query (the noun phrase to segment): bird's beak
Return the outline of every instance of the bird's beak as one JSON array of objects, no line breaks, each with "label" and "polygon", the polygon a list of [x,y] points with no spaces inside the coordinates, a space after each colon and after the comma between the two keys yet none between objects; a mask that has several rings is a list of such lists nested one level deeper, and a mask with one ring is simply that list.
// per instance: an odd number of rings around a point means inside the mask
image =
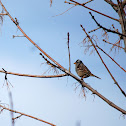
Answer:
[{"label": "bird's beak", "polygon": [[76,63],[77,62],[73,63],[76,64]]}]

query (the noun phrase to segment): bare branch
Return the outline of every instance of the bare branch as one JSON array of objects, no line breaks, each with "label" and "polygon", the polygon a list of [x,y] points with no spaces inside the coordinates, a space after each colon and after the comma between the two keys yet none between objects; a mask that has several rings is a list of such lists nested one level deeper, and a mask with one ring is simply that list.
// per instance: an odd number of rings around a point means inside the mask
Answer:
[{"label": "bare branch", "polygon": [[[120,18],[120,20],[119,18],[122,30],[122,33],[125,35],[126,35],[126,14],[122,7],[122,2],[121,2],[118,0],[117,0],[118,4],[118,14]],[[123,37],[125,48],[125,53],[126,51],[126,36],[124,36]]]},{"label": "bare branch", "polygon": [[116,46],[120,48],[124,49],[124,48],[120,46],[109,42],[104,39],[103,40],[103,41],[114,46]]},{"label": "bare branch", "polygon": [[20,35],[13,35],[13,38],[18,37],[24,37],[26,36]]},{"label": "bare branch", "polygon": [[84,3],[81,4],[86,5],[88,3],[92,2],[94,0],[90,0]]},{"label": "bare branch", "polygon": [[4,106],[0,105],[1,108],[7,110],[11,112],[20,114],[34,119],[39,121],[43,122],[52,126],[57,126],[51,123],[38,118],[24,113],[14,110],[11,109]]},{"label": "bare branch", "polygon": [[115,79],[106,65],[98,51],[92,40],[85,30],[81,24],[81,26],[82,28],[85,33],[93,46],[98,55],[105,67],[108,72],[113,80],[114,80],[115,83],[118,87],[124,96],[126,97],[126,93],[122,90],[118,83]]},{"label": "bare branch", "polygon": [[77,5],[75,3],[75,5],[69,8],[65,11],[61,13],[54,16],[51,17],[53,17],[62,15]]},{"label": "bare branch", "polygon": [[92,30],[87,33],[89,33],[93,32],[101,28],[99,27],[97,28]]},{"label": "bare branch", "polygon": [[[8,74],[20,76],[29,77],[42,78],[54,78],[67,76],[67,74],[63,74],[55,75],[44,75],[46,76],[42,75],[34,75],[26,74],[22,74],[18,73],[10,72],[7,71],[6,73]],[[5,73],[5,71],[1,70],[0,71],[1,73]]]},{"label": "bare branch", "polygon": [[8,15],[13,22],[18,28],[27,39],[37,48],[39,49],[37,50],[39,50],[46,56],[51,60],[58,66],[65,71],[66,69],[57,62],[51,57],[43,50],[29,37],[28,36],[21,28],[19,25],[18,26],[16,22],[9,13],[4,6],[0,0],[0,3],[4,10]]},{"label": "bare branch", "polygon": [[123,34],[119,32],[117,32],[113,30],[108,29],[102,26],[98,23],[90,11],[89,14],[90,14],[92,18],[99,27],[107,31],[107,32],[111,32],[119,35],[124,36],[126,37],[126,35]]},{"label": "bare branch", "polygon": [[117,4],[116,4],[111,0],[103,0],[106,2],[111,5],[113,9],[117,12],[118,10]]},{"label": "bare branch", "polygon": [[70,1],[82,6],[90,10],[102,15],[111,19],[116,20],[114,21],[119,21],[119,20],[107,15],[95,10],[88,7],[73,0],[70,0]]},{"label": "bare branch", "polygon": [[[84,3],[81,3],[84,5],[93,1],[95,0],[90,0]],[[65,1],[64,3],[73,4],[74,5],[78,5],[78,4]]]},{"label": "bare branch", "polygon": [[114,108],[115,108],[119,111],[120,111],[124,114],[126,115],[126,111],[116,105],[112,102],[110,101],[98,92],[92,88],[92,87],[88,85],[83,81],[81,81],[81,85],[82,83],[83,87],[87,87],[90,91],[92,91],[93,94],[95,94],[102,99],[107,103]]},{"label": "bare branch", "polygon": [[0,13],[0,15],[4,16],[2,15],[9,15],[6,13]]},{"label": "bare branch", "polygon": [[69,31],[67,35],[68,35],[68,40],[67,45],[68,43],[68,49],[69,61],[69,72],[71,72],[71,63],[70,54],[69,41],[69,35],[70,37],[69,33]]},{"label": "bare branch", "polygon": [[[98,92],[95,90],[90,86],[84,82],[84,81],[77,77],[62,66],[52,58],[38,46],[35,42],[31,40],[21,28],[19,25],[16,25],[18,28],[27,39],[37,48],[39,49],[37,50],[39,50],[53,62],[57,65],[60,69],[61,70],[66,73],[66,74],[70,76],[79,82],[82,86],[82,87],[86,87],[88,89],[94,94],[95,94],[107,103],[112,107],[121,112],[124,114],[126,114],[126,111],[123,109],[119,107],[110,101]],[[8,14],[8,15],[13,22],[15,23],[15,21],[12,17],[8,12],[0,0],[0,3],[3,8]],[[5,109],[11,111],[21,114],[22,114],[26,116],[26,114],[17,112],[18,111],[10,110],[9,108]],[[30,117],[40,121],[44,121],[42,120],[41,120],[35,117],[31,117],[29,114],[28,117]],[[4,110],[6,107],[0,105],[0,108],[1,106]],[[2,72],[4,72],[3,70]]]},{"label": "bare branch", "polygon": [[122,4],[122,8],[124,8],[126,4],[126,0],[123,0]]},{"label": "bare branch", "polygon": [[20,113],[20,115],[14,118],[12,118],[13,121],[20,118],[22,115]]},{"label": "bare branch", "polygon": [[102,49],[97,45],[95,46],[97,47],[105,54],[117,65],[125,72],[126,72],[126,70],[123,68],[111,57]]}]

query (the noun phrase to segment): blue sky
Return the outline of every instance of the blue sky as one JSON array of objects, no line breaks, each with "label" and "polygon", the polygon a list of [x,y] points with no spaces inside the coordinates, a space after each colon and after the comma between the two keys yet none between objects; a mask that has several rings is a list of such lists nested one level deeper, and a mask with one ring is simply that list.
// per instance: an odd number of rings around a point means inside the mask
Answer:
[{"label": "blue sky", "polygon": [[[96,53],[89,56],[90,52],[85,55],[81,42],[86,37],[80,26],[81,23],[85,29],[89,31],[97,27],[89,15],[88,10],[81,7],[75,7],[64,14],[59,16],[55,16],[62,13],[72,6],[64,3],[64,0],[53,0],[52,8],[50,5],[50,0],[35,0],[37,1],[24,0],[20,1],[14,0],[9,1],[7,0],[2,1],[6,8],[13,17],[18,19],[21,27],[32,40],[33,40],[45,51],[53,58],[66,68],[68,69],[68,65],[67,36],[68,31],[70,34],[71,68],[73,74],[77,75],[73,64],[77,59],[81,59],[90,70],[96,75],[102,78],[101,80],[91,77],[84,80],[87,83],[106,97],[113,102],[124,109],[126,109],[126,102],[125,97],[121,94],[119,89],[116,86],[98,57]],[[86,101],[84,97],[80,86],[76,89],[79,84],[72,78],[70,77],[47,79],[41,79],[22,77],[8,75],[9,80],[14,88],[10,87],[13,97],[14,109],[50,122],[59,126],[76,126],[76,122],[80,122],[81,126],[93,126],[91,125],[104,126],[125,126],[126,121],[118,111],[111,107],[99,98],[96,96],[94,97],[91,92],[87,90]],[[42,64],[44,61],[39,54],[40,52],[25,38],[13,38],[12,35],[21,35],[21,33],[7,16],[5,16],[3,24],[0,28],[0,60],[1,58],[0,69],[4,68],[7,71],[22,73],[42,75],[49,68],[46,64]],[[126,74],[114,64],[113,64],[109,58],[99,51],[113,75],[126,93]],[[121,51],[115,55],[114,52],[109,52],[110,45],[105,44],[101,41],[102,39],[101,34],[102,30],[98,30],[97,32],[89,35],[96,34],[99,38],[99,45],[107,51],[122,67],[126,69],[125,62],[126,57],[125,53]],[[102,0],[96,0],[87,5],[92,8],[100,11],[113,17],[118,18],[118,17],[114,11],[113,13],[111,7]],[[23,116],[15,121],[15,126],[42,126],[40,125],[46,126],[46,124]],[[9,100],[7,87],[3,86],[4,80],[4,74],[0,73],[0,102],[9,104]],[[113,23],[120,31],[120,27],[117,22],[97,14],[92,13],[101,24],[110,28]],[[0,125],[11,126],[10,117],[10,113],[5,110],[0,114]],[[114,35],[110,33],[111,37],[109,39],[110,42],[115,42],[118,38]],[[49,75],[53,74],[52,71],[45,74]]]}]

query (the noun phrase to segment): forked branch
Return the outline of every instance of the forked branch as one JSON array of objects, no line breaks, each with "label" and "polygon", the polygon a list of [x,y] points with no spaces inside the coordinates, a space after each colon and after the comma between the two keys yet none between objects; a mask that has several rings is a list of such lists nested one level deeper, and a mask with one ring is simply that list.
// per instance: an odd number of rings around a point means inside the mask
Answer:
[{"label": "forked branch", "polygon": [[75,3],[79,5],[84,7],[85,8],[95,12],[106,17],[107,17],[116,21],[120,21],[119,20],[107,15],[95,10],[84,5],[80,3],[73,0],[70,0],[70,1]]},{"label": "forked branch", "polygon": [[89,14],[90,14],[92,18],[98,26],[99,27],[107,31],[108,32],[114,33],[122,36],[126,37],[126,35],[116,31],[112,30],[106,28],[101,25],[99,24],[101,23],[98,23],[90,11]]},{"label": "forked branch", "polygon": [[90,37],[87,33],[85,29],[84,29],[82,25],[81,26],[82,28],[89,40],[93,46],[98,55],[106,69],[110,75],[113,80],[114,80],[114,82],[118,87],[124,96],[126,97],[126,94],[119,85],[117,81],[115,79],[112,74],[103,60],[95,45]]},{"label": "forked branch", "polygon": [[110,56],[101,48],[97,45],[95,46],[98,48],[106,55],[119,67],[125,72],[126,72],[126,70],[122,67]]},{"label": "forked branch", "polygon": [[2,105],[0,105],[0,106],[2,109],[3,110],[7,110],[14,113],[17,113],[24,116],[32,118],[39,121],[43,122],[52,126],[57,126],[53,124],[44,120],[38,118],[24,113],[14,110],[13,110]]},{"label": "forked branch", "polygon": [[[8,12],[0,0],[1,7],[2,6],[6,13],[8,13],[8,15],[10,18],[15,24],[22,33],[29,41],[30,42],[39,50],[47,57],[55,64],[57,65],[59,69],[76,80],[77,81],[83,86],[81,87],[86,87],[88,89],[94,94],[95,94],[103,100],[112,107],[121,112],[124,114],[126,114],[126,111],[123,109],[119,107],[110,101],[98,92],[92,88],[92,87],[87,84],[82,80],[70,72],[68,72],[70,71],[66,69],[57,62],[44,51],[33,41],[29,38],[25,32],[23,31],[19,25],[17,25],[15,21],[12,17]],[[17,111],[11,110],[7,108],[6,110],[12,111],[15,112],[19,113]],[[4,110],[5,108],[5,107],[0,105],[0,108],[1,106]],[[20,114],[24,114],[26,116],[24,113],[20,113]],[[29,114],[28,117],[31,117]],[[34,118],[38,120],[40,119]],[[53,125],[52,123],[51,125]]]},{"label": "forked branch", "polygon": [[24,74],[11,72],[7,71],[6,73],[4,70],[0,70],[1,73],[4,73],[18,76],[28,77],[41,78],[54,78],[67,76],[67,74],[63,74],[55,75],[38,75]]}]

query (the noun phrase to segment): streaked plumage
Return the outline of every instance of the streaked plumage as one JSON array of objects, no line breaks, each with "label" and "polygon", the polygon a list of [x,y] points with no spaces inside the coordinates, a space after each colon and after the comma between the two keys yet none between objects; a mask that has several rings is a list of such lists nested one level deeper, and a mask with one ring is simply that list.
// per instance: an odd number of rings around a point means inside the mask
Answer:
[{"label": "streaked plumage", "polygon": [[81,60],[77,60],[74,64],[75,64],[75,69],[78,75],[79,76],[83,79],[84,78],[86,78],[90,76],[93,76],[97,78],[102,79],[97,76],[91,73],[89,69],[85,66]]}]

